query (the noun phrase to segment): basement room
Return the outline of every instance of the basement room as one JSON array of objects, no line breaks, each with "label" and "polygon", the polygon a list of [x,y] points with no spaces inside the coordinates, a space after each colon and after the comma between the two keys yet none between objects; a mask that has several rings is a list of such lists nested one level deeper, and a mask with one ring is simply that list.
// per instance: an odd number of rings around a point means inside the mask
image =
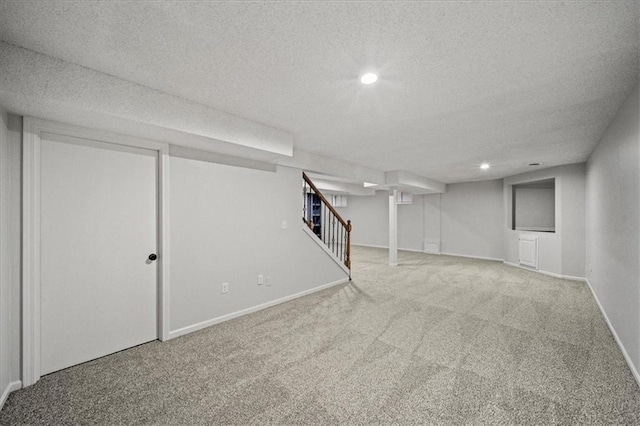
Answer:
[{"label": "basement room", "polygon": [[5,425],[368,425],[568,425],[640,425],[640,4],[637,0],[480,2],[459,1],[144,1],[0,0],[0,424]]}]

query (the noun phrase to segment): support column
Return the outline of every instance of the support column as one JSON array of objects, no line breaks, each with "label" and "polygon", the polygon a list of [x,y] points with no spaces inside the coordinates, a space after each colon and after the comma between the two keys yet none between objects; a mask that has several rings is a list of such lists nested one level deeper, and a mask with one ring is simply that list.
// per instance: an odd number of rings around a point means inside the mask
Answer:
[{"label": "support column", "polygon": [[397,245],[397,205],[396,201],[397,197],[397,189],[392,189],[394,190],[390,190],[389,197],[389,266],[397,266],[398,262]]}]

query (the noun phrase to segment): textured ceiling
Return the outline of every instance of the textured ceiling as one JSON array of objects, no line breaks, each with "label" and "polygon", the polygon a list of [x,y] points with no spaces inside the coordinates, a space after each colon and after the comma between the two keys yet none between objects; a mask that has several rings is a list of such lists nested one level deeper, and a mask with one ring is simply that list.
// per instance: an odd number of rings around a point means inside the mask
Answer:
[{"label": "textured ceiling", "polygon": [[[447,182],[497,178],[528,171],[527,163],[542,162],[542,167],[585,161],[638,77],[638,1],[594,2],[173,2],[100,2],[0,1],[0,39],[7,42],[230,112],[295,134],[295,148],[385,171],[400,170]],[[375,71],[381,76],[375,85],[363,86],[356,79],[365,71]],[[477,169],[484,160],[493,164],[488,173]]]}]

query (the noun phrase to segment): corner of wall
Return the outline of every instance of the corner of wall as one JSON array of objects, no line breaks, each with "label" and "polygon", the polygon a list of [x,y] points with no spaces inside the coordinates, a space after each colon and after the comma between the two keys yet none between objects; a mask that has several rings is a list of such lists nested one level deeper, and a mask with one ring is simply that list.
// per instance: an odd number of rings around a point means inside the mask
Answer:
[{"label": "corner of wall", "polygon": [[585,194],[586,214],[586,263],[585,267],[590,287],[607,322],[637,380],[640,366],[640,300],[637,296],[640,291],[640,246],[639,242],[640,228],[640,91],[637,83],[625,100],[587,161]]},{"label": "corner of wall", "polygon": [[0,394],[0,409],[9,393],[21,387],[20,373],[20,316],[21,308],[20,304],[21,234],[21,153],[22,121],[21,117],[10,114],[0,106],[0,295]]}]

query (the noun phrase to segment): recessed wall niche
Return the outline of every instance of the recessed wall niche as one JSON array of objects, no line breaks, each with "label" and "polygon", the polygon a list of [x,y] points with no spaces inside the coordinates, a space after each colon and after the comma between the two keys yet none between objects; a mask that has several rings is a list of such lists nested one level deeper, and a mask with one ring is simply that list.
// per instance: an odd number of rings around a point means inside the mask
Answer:
[{"label": "recessed wall niche", "polygon": [[512,230],[517,230],[539,232],[555,232],[555,178],[517,184],[512,186]]}]

